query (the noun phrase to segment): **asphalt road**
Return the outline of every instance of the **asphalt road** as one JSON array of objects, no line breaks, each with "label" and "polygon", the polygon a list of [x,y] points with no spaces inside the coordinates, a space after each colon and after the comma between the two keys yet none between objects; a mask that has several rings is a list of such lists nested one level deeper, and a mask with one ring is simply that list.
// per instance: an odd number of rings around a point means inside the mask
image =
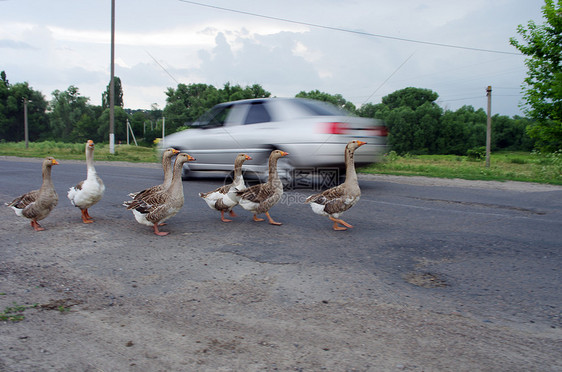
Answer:
[{"label": "asphalt road", "polygon": [[[90,226],[81,224],[79,211],[65,198],[68,188],[84,178],[85,172],[84,162],[63,161],[53,168],[53,178],[59,197],[59,205],[42,224],[47,230],[39,233],[33,232],[27,221],[17,217],[6,206],[0,215],[3,260],[16,260],[21,253],[16,247],[21,244],[41,246],[42,241],[56,238],[96,246],[88,258],[67,256],[75,268],[91,268],[93,275],[109,275],[121,284],[134,282],[133,276],[141,270],[157,270],[147,264],[147,256],[158,254],[149,261],[161,260],[160,269],[206,279],[232,275],[228,265],[203,271],[189,271],[189,263],[176,261],[182,248],[228,253],[230,258],[275,265],[293,265],[299,273],[277,288],[277,301],[291,303],[376,298],[380,301],[422,309],[438,313],[456,313],[487,323],[535,329],[561,327],[562,209],[562,188],[535,192],[459,186],[431,186],[404,184],[377,179],[360,181],[362,196],[360,202],[342,217],[355,227],[345,232],[332,231],[330,220],[314,214],[302,201],[314,190],[300,189],[286,191],[282,200],[270,213],[283,226],[252,222],[250,213],[238,208],[239,217],[230,223],[220,222],[219,213],[209,209],[196,194],[222,185],[222,177],[184,181],[185,207],[161,229],[171,233],[165,237],[154,236],[149,228],[136,223],[131,213],[121,206],[128,193],[161,183],[162,175],[158,166],[96,164],[96,168],[106,185],[106,196],[89,211],[96,222]],[[0,200],[6,202],[40,185],[40,160],[17,161],[10,158],[0,162]],[[174,290],[174,276],[160,280],[157,286],[145,286],[145,292]],[[138,254],[117,253],[122,246],[135,246]],[[59,236],[62,229],[73,231],[72,238]],[[322,275],[324,267],[328,273],[338,273],[329,277]]]}]

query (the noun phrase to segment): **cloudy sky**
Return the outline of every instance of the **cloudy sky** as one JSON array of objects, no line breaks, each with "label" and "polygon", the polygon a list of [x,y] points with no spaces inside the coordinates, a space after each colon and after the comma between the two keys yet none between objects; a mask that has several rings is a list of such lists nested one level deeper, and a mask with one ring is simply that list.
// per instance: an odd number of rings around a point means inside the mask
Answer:
[{"label": "cloudy sky", "polygon": [[[492,112],[510,116],[520,114],[521,84],[526,75],[525,59],[509,43],[509,37],[517,36],[516,27],[533,19],[539,24],[545,23],[540,12],[545,0],[275,0],[265,1],[243,0],[116,0],[115,75],[122,79],[125,107],[149,109],[154,102],[164,109],[167,89],[181,83],[206,83],[221,89],[225,83],[245,85],[259,84],[275,96],[293,96],[301,91],[317,90],[341,96],[359,106],[366,102],[379,103],[385,95],[406,87],[428,88],[440,94],[438,102],[445,109],[455,110],[464,105],[486,109],[486,86],[492,85]],[[99,105],[110,78],[111,0],[0,0],[0,70],[4,70],[11,83],[26,82],[50,101],[52,90],[65,90],[72,84],[94,104]]]}]

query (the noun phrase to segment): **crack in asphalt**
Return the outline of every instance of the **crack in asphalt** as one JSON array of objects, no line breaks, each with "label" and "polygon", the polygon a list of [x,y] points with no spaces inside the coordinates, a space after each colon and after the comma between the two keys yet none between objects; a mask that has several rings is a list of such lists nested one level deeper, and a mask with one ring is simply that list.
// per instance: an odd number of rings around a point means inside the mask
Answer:
[{"label": "crack in asphalt", "polygon": [[469,202],[453,200],[436,199],[432,198],[414,197],[408,197],[407,198],[418,200],[428,201],[433,202],[438,202],[451,204],[455,204],[469,206],[474,206],[488,208],[508,210],[530,214],[539,215],[546,215],[546,212],[538,211],[530,209],[525,208],[508,206],[504,205],[484,203],[473,202]]}]

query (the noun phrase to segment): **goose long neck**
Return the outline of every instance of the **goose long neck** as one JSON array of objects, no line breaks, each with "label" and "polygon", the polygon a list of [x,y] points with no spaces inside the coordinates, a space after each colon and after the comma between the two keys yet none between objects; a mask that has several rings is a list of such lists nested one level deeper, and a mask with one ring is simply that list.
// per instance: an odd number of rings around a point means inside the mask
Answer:
[{"label": "goose long neck", "polygon": [[345,182],[347,183],[351,183],[352,182],[357,183],[357,176],[355,168],[354,159],[354,150],[350,149],[346,149],[345,154],[346,174],[346,178]]},{"label": "goose long neck", "polygon": [[52,166],[48,165],[44,165],[42,169],[42,184],[41,189],[54,188],[54,187],[51,176],[51,172]]},{"label": "goose long neck", "polygon": [[174,163],[172,177],[169,189],[181,189],[183,193],[182,177],[182,170],[184,162],[177,161]]},{"label": "goose long neck", "polygon": [[240,160],[239,162],[238,158],[235,162],[234,169],[233,179],[235,180],[239,178],[242,174],[242,168],[243,160]]},{"label": "goose long neck", "polygon": [[280,180],[279,179],[277,169],[277,164],[278,158],[274,157],[270,157],[269,162],[269,172],[268,181],[269,183],[273,183]]},{"label": "goose long neck", "polygon": [[94,160],[93,149],[87,147],[86,152],[86,158],[87,172],[87,176],[95,176],[96,172],[94,164]]},{"label": "goose long neck", "polygon": [[163,157],[162,162],[162,164],[164,172],[164,182],[165,186],[170,184],[173,177],[173,175],[172,162],[171,157]]}]

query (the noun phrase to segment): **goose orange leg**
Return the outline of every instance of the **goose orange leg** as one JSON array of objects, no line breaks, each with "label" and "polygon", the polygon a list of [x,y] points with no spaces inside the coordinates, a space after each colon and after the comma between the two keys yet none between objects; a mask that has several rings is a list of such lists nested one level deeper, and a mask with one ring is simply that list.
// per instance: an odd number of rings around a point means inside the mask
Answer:
[{"label": "goose orange leg", "polygon": [[84,223],[89,224],[87,223],[92,223],[94,222],[92,218],[89,215],[87,209],[81,209],[81,215],[83,222]]},{"label": "goose orange leg", "polygon": [[169,234],[169,232],[163,232],[159,231],[158,227],[158,223],[154,223],[153,225],[154,231],[155,234],[159,236],[165,236]]},{"label": "goose orange leg", "polygon": [[[347,228],[353,228],[353,226],[340,219],[337,219],[331,216],[328,218],[334,222],[333,229],[337,231],[340,231],[347,230]],[[339,226],[338,223],[342,224],[343,225],[347,227],[345,227]]]},{"label": "goose orange leg", "polygon": [[46,229],[42,227],[41,227],[37,221],[35,220],[31,220],[31,225],[34,229],[36,231],[42,231]]},{"label": "goose orange leg", "polygon": [[224,222],[230,222],[233,221],[224,217],[224,211],[221,210],[221,220]]},{"label": "goose orange leg", "polygon": [[282,223],[274,221],[270,215],[269,216],[269,212],[265,212],[266,215],[268,219],[270,224],[275,225],[282,225]]},{"label": "goose orange leg", "polygon": [[238,217],[238,216],[232,209],[229,213],[230,216],[233,217]]},{"label": "goose orange leg", "polygon": [[259,222],[264,221],[264,219],[262,218],[258,218],[256,213],[255,215],[254,213],[253,219],[254,221]]},{"label": "goose orange leg", "polygon": [[87,218],[93,220],[91,216],[89,214],[88,209],[85,209],[85,214]]}]

